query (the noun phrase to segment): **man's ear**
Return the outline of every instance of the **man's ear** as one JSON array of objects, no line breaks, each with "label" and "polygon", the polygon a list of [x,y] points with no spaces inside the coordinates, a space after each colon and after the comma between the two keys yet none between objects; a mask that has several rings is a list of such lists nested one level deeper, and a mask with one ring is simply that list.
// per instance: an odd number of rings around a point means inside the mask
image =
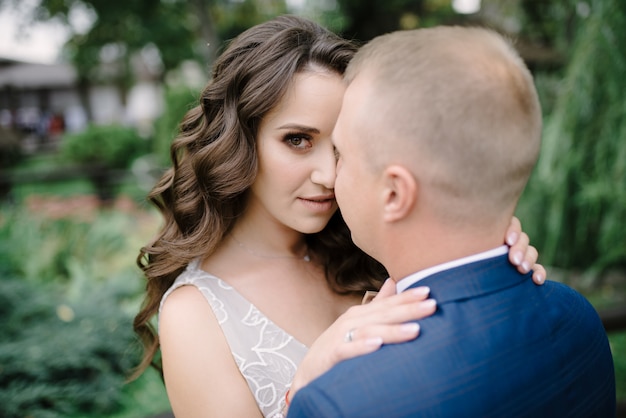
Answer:
[{"label": "man's ear", "polygon": [[402,166],[398,165],[393,165],[386,168],[384,172],[383,207],[383,219],[387,222],[395,222],[406,218],[411,212],[416,202],[418,188],[417,181],[409,170]]}]

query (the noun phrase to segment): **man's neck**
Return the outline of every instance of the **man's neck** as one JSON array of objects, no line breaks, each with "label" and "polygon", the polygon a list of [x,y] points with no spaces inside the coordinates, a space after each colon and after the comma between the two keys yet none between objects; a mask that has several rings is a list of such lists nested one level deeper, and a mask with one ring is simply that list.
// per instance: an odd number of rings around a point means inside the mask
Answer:
[{"label": "man's neck", "polygon": [[381,260],[387,269],[390,275],[396,282],[409,275],[428,268],[494,249],[501,246],[504,242],[505,228],[495,228],[479,230],[465,230],[455,229],[445,230],[428,226],[427,228],[398,230],[395,234],[389,236],[385,260]]},{"label": "man's neck", "polygon": [[397,293],[400,293],[415,283],[432,275],[440,272],[462,266],[468,264],[507,254],[508,248],[505,244],[498,247],[487,251],[486,251],[436,265],[409,275],[400,279],[396,280],[396,285]]}]

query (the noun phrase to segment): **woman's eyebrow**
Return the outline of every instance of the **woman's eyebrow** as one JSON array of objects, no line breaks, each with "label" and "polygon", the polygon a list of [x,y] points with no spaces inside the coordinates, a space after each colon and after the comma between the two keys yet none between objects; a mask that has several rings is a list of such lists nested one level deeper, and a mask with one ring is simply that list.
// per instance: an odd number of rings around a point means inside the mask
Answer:
[{"label": "woman's eyebrow", "polygon": [[308,133],[314,134],[318,134],[320,133],[319,129],[312,127],[307,126],[298,124],[286,124],[278,127],[279,130],[295,130],[302,131]]}]

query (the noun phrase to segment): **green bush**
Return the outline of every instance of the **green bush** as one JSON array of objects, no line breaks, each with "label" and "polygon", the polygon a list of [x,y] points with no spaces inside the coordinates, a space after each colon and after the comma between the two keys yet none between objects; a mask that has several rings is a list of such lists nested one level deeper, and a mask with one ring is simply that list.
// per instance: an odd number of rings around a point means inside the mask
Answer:
[{"label": "green bush", "polygon": [[158,165],[167,166],[171,165],[170,154],[170,147],[178,132],[179,125],[185,114],[197,104],[200,88],[195,91],[191,88],[183,85],[176,85],[172,86],[168,86],[165,91],[165,108],[163,114],[155,123],[155,142],[153,151],[157,158]]},{"label": "green bush", "polygon": [[0,126],[0,169],[5,169],[15,165],[24,157],[20,144],[20,140],[17,134],[13,131],[2,126]]},{"label": "green bush", "polygon": [[626,353],[626,331],[617,332],[609,334],[609,339],[613,355],[616,380],[616,394],[618,401],[623,403],[626,402],[626,356],[622,353]]},{"label": "green bush", "polygon": [[0,338],[0,408],[2,417],[142,417],[148,411],[156,413],[168,408],[162,383],[143,380],[130,386],[125,383],[130,370],[138,361],[138,345],[132,329],[132,318],[138,308],[143,282],[134,261],[135,250],[148,238],[141,236],[136,215],[105,211],[89,222],[72,219],[46,219],[18,209],[0,209]]},{"label": "green bush", "polygon": [[91,125],[86,129],[79,133],[64,136],[61,145],[61,154],[70,161],[81,164],[101,166],[109,168],[128,168],[135,159],[148,151],[148,141],[140,136],[134,128],[117,125]]},{"label": "green bush", "polygon": [[0,216],[0,274],[14,276],[37,283],[55,282],[73,284],[85,277],[91,280],[104,280],[107,276],[121,274],[126,270],[135,269],[132,256],[119,260],[120,255],[126,256],[124,250],[129,238],[124,235],[124,231],[131,227],[132,220],[112,213],[103,212],[94,223],[67,218],[51,219],[35,216],[27,216],[18,211],[5,211],[3,222]]},{"label": "green bush", "polygon": [[18,279],[6,278],[0,282],[0,398],[4,417],[58,417],[89,411],[111,413],[119,409],[122,389],[127,371],[137,360],[137,352],[128,351],[134,339],[130,317],[120,309],[117,302],[121,295],[116,283],[93,285],[81,297],[71,301],[62,294],[62,289],[58,286],[35,284]]}]

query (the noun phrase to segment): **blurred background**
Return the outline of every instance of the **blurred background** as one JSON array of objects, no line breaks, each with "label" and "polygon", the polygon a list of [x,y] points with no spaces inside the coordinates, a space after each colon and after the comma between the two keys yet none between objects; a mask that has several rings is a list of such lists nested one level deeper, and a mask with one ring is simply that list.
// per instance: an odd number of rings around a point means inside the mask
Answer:
[{"label": "blurred background", "polygon": [[168,148],[178,123],[208,79],[210,65],[225,43],[245,29],[279,14],[289,13],[308,16],[343,36],[363,42],[385,32],[444,24],[489,26],[511,37],[536,78],[545,117],[543,150],[517,213],[553,280],[564,281],[586,295],[600,313],[609,336],[616,366],[618,398],[622,405],[626,402],[626,99],[626,2],[619,0],[392,0],[0,0],[0,415],[4,417],[151,417],[170,410],[162,382],[154,371],[127,385],[125,375],[139,356],[130,321],[139,307],[144,283],[134,258],[159,227],[160,219],[143,199],[169,161]]}]

